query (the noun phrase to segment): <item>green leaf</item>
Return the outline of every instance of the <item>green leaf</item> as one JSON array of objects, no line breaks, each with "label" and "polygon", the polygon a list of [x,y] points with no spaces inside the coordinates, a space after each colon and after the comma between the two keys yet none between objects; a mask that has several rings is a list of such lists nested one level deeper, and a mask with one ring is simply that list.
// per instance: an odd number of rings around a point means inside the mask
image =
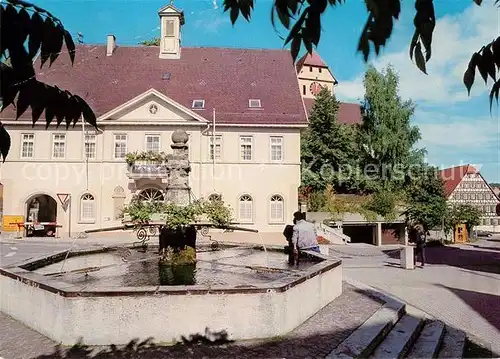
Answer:
[{"label": "green leaf", "polygon": [[2,160],[4,163],[9,152],[11,145],[11,140],[10,136],[2,123],[0,121],[0,153],[2,157]]},{"label": "green leaf", "polygon": [[483,58],[479,53],[475,53],[474,56],[476,56],[476,62],[479,72],[483,79],[486,85],[488,76],[487,67],[487,63],[486,65]]},{"label": "green leaf", "polygon": [[490,77],[495,81],[496,81],[496,71],[495,62],[493,54],[491,50],[491,44],[489,44],[483,49],[482,54],[482,62],[485,69]]},{"label": "green leaf", "polygon": [[53,27],[52,35],[51,36],[51,40],[49,48],[50,48],[50,57],[49,68],[55,60],[56,60],[60,53],[62,49],[65,32],[64,28],[61,26],[57,26],[59,27]]},{"label": "green leaf", "polygon": [[41,45],[44,28],[44,22],[42,18],[39,14],[35,12],[31,17],[31,26],[28,45],[30,58],[34,58],[38,51]]},{"label": "green leaf", "polygon": [[470,91],[472,86],[474,82],[475,74],[475,67],[469,66],[465,72],[463,78],[464,85],[466,86],[468,93],[469,97],[470,95]]},{"label": "green leaf", "polygon": [[422,51],[420,42],[418,42],[415,48],[415,61],[417,66],[423,73],[427,74],[426,69],[426,64]]},{"label": "green leaf", "polygon": [[293,40],[291,44],[291,52],[293,61],[295,62],[300,50],[302,37],[301,39],[301,37],[299,33]]},{"label": "green leaf", "polygon": [[289,29],[290,25],[290,15],[288,12],[288,7],[287,0],[276,0],[275,5],[275,9],[279,19],[283,26],[287,29]]},{"label": "green leaf", "polygon": [[415,30],[415,31],[412,38],[410,45],[409,55],[411,60],[413,60],[413,54],[415,50],[415,48],[418,42],[419,38],[419,34],[417,30]]},{"label": "green leaf", "polygon": [[493,85],[491,89],[489,97],[490,103],[490,111],[491,113],[493,101],[493,98],[494,96],[498,105],[498,100],[500,88],[500,79],[493,84]]},{"label": "green leaf", "polygon": [[285,41],[285,45],[289,43],[299,32],[301,29],[306,17],[309,12],[309,7],[307,7],[303,12],[290,31],[288,36]]},{"label": "green leaf", "polygon": [[64,32],[64,41],[68,50],[72,65],[74,63],[75,55],[75,44],[70,33],[66,30]]},{"label": "green leaf", "polygon": [[231,7],[230,14],[230,19],[233,25],[234,25],[237,20],[237,19],[239,15],[239,7],[238,9],[237,5],[235,5]]}]

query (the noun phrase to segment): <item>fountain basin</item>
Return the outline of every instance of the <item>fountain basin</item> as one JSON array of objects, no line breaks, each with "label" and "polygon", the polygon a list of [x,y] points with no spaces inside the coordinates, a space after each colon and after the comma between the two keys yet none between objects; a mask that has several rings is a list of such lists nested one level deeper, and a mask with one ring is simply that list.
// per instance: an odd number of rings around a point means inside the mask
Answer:
[{"label": "fountain basin", "polygon": [[[66,251],[58,254],[0,269],[0,310],[50,338],[65,345],[72,345],[80,341],[88,345],[125,344],[134,339],[143,340],[152,337],[155,342],[168,343],[176,342],[195,334],[204,334],[207,329],[213,332],[225,331],[231,340],[253,339],[280,336],[292,330],[340,295],[342,291],[342,268],[340,260],[332,260],[317,253],[308,253],[311,263],[282,275],[255,276],[241,275],[242,283],[232,279],[215,284],[201,280],[201,284],[168,286],[156,285],[124,286],[127,282],[119,282],[113,286],[104,279],[78,281],[74,275],[64,276],[48,276],[49,266],[59,263],[65,258]],[[84,261],[92,256],[113,253],[109,248],[89,251],[75,251],[70,257],[81,257]],[[210,262],[211,269],[227,266],[228,256],[222,255],[218,262]],[[286,264],[286,256],[268,248],[269,255],[279,258]],[[255,248],[256,258],[266,255]],[[245,258],[239,258],[240,263],[245,265]],[[69,259],[65,270],[72,267]],[[226,272],[224,278],[231,278]]]}]

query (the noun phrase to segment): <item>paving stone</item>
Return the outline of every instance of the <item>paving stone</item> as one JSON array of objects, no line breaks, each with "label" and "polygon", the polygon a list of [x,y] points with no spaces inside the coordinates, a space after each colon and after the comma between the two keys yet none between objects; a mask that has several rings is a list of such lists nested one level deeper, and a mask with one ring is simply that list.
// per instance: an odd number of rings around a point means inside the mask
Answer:
[{"label": "paving stone", "polygon": [[445,335],[444,335],[441,349],[438,355],[438,358],[462,358],[464,352],[466,337],[465,333],[463,331],[453,328],[447,326],[445,330]]},{"label": "paving stone", "polygon": [[[247,341],[221,345],[179,345],[167,347],[152,346],[133,351],[117,348],[114,354],[109,348],[101,347],[88,348],[97,359],[117,358],[152,359],[179,358],[215,358],[228,359],[263,358],[268,359],[291,358],[295,359],[324,358],[334,347],[338,345],[382,306],[381,302],[357,290],[351,285],[344,283],[343,294],[285,337],[275,340]],[[89,354],[82,356],[81,352],[66,352],[62,354],[54,354],[55,343],[42,335],[30,329],[10,318],[0,313],[0,357],[7,359],[53,359],[90,358]]]}]

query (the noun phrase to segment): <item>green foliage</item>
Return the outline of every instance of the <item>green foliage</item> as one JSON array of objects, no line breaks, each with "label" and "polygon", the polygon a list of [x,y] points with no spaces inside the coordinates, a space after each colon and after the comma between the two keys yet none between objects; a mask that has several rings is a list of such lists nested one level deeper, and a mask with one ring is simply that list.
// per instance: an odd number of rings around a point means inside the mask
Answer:
[{"label": "green foliage", "polygon": [[[37,80],[34,62],[36,56],[40,51],[40,66],[46,64],[50,67],[63,50],[63,44],[65,44],[73,65],[75,57],[76,49],[71,34],[65,29],[61,21],[49,12],[35,5],[23,1],[13,0],[3,0],[0,4],[0,31],[2,35],[0,43],[0,71],[2,102],[1,106],[2,110],[15,103],[16,113],[16,120],[31,107],[33,125],[38,121],[44,111],[47,127],[55,120],[57,126],[65,122],[66,128],[78,121],[83,117],[85,121],[97,128],[96,117],[89,105],[79,96]],[[9,151],[11,142],[10,137],[4,126],[0,122],[0,154],[4,161]]]},{"label": "green foliage", "polygon": [[206,215],[210,222],[217,226],[223,227],[229,225],[233,221],[231,209],[230,207],[225,205],[221,198],[216,200],[203,201],[202,208],[202,212]]},{"label": "green foliage", "polygon": [[407,179],[407,186],[405,190],[406,193],[407,203],[405,214],[407,224],[411,225],[419,223],[423,225],[425,230],[429,230],[436,227],[441,226],[447,211],[447,206],[444,191],[444,182],[438,174],[438,169],[430,166],[423,165],[412,170],[410,178]]},{"label": "green foliage", "polygon": [[396,207],[398,200],[398,194],[394,192],[387,190],[381,190],[381,191],[374,193],[370,198],[363,206],[366,210],[377,214],[389,221],[396,219],[398,215]]},{"label": "green foliage", "polygon": [[[271,15],[271,22],[276,31],[276,16],[284,28],[288,29],[288,35],[284,40],[286,44],[291,43],[291,55],[295,62],[303,43],[308,53],[312,53],[313,45],[317,47],[320,41],[322,26],[321,19],[329,5],[333,7],[342,4],[346,0],[274,0]],[[367,19],[358,42],[357,50],[363,54],[366,63],[373,48],[378,56],[381,49],[391,37],[395,22],[399,18],[401,10],[401,0],[373,1],[365,1],[368,14]],[[423,73],[427,74],[426,64],[431,59],[433,33],[436,21],[433,0],[415,0],[414,33],[410,43],[409,56]],[[488,78],[492,79],[492,85],[490,93],[490,110],[494,96],[498,103],[500,88],[500,81],[496,75],[500,66],[500,37],[497,38],[474,53],[464,74],[464,84],[469,92],[474,82],[476,68],[486,84]],[[224,11],[229,11],[231,22],[235,23],[241,13],[248,22],[254,7],[254,0],[224,0]],[[481,5],[482,0],[473,0],[477,5]],[[499,4],[500,0],[495,0],[495,5]]]},{"label": "green foliage", "polygon": [[448,207],[445,217],[445,228],[447,231],[452,230],[459,224],[465,224],[468,232],[471,233],[472,229],[477,226],[481,223],[482,212],[475,207],[467,204],[461,204],[457,205]]},{"label": "green foliage", "polygon": [[415,105],[409,100],[403,102],[398,93],[398,76],[391,66],[379,73],[374,67],[370,67],[365,74],[364,80],[365,96],[362,105],[363,122],[358,131],[358,141],[361,161],[364,165],[365,174],[370,180],[378,182],[384,189],[392,186],[401,187],[410,166],[423,163],[424,151],[413,149],[421,137],[418,127],[411,124],[411,119],[414,113]]},{"label": "green foliage", "polygon": [[167,203],[159,201],[145,201],[136,196],[134,196],[129,204],[123,207],[122,212],[130,217],[131,221],[137,223],[146,223],[150,221],[155,214],[160,215],[161,220],[164,221],[167,227],[174,229],[180,226],[188,225],[199,221],[200,217],[205,216],[209,222],[216,226],[221,227],[229,225],[232,220],[231,210],[229,206],[226,206],[222,200],[213,201],[199,200],[185,206],[178,205],[174,203]]},{"label": "green foliage", "polygon": [[158,37],[154,37],[154,38],[147,40],[141,41],[139,44],[146,46],[160,46],[161,39]]},{"label": "green foliage", "polygon": [[339,103],[327,88],[323,88],[317,96],[311,113],[309,117],[309,127],[302,133],[301,140],[302,184],[307,187],[311,188],[315,191],[325,189],[327,184],[333,184],[337,187],[341,187],[346,181],[345,174],[347,169],[354,168],[355,148],[353,130],[347,125],[341,124],[337,122],[337,114],[339,107]]},{"label": "green foliage", "polygon": [[126,162],[128,165],[132,165],[137,161],[149,161],[159,163],[163,163],[167,161],[168,157],[168,155],[163,152],[143,151],[135,151],[133,152],[127,153],[125,158]]}]

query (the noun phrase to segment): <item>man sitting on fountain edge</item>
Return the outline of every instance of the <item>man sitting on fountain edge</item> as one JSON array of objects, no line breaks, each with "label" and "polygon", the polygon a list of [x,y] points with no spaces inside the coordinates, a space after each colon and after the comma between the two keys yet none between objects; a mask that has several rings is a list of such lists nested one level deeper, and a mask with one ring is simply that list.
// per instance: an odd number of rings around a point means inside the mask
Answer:
[{"label": "man sitting on fountain edge", "polygon": [[317,240],[317,233],[314,224],[305,220],[305,213],[298,211],[294,213],[294,219],[296,220],[296,224],[293,227],[293,231],[292,242],[294,246],[294,253],[297,254],[299,250],[309,250],[314,251],[319,253],[320,251]]}]

